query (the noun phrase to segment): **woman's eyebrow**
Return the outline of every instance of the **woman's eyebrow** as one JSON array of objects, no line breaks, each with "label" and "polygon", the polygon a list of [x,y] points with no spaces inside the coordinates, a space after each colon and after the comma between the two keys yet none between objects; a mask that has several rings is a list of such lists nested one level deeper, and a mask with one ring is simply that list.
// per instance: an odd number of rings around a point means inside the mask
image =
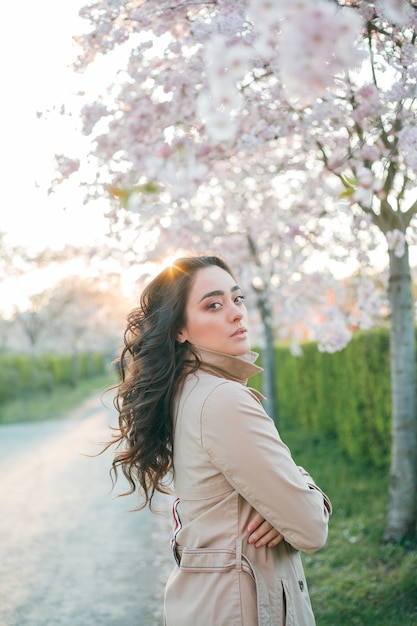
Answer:
[{"label": "woman's eyebrow", "polygon": [[[207,293],[201,298],[199,302],[201,302],[205,299],[209,297],[216,296],[222,296],[226,293],[222,290],[214,290],[212,291]],[[236,285],[231,288],[232,293],[236,291],[240,290],[240,286]]]}]

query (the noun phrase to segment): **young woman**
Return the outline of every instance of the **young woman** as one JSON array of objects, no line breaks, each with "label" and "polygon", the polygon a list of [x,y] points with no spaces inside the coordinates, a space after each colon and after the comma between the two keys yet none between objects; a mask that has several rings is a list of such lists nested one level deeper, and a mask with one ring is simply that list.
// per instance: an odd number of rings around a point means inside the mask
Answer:
[{"label": "young woman", "polygon": [[257,355],[251,352],[244,296],[229,267],[219,257],[201,256],[180,259],[159,274],[144,290],[139,307],[130,314],[120,363],[122,376],[115,400],[119,416],[120,431],[114,440],[118,447],[113,463],[114,472],[121,468],[130,483],[132,493],[138,486],[144,497],[142,506],[151,505],[155,491],[167,492],[172,477],[176,498],[174,508],[175,528],[172,539],[175,564],[165,590],[165,626],[311,626],[315,623],[299,551],[313,552],[325,545],[331,504],[306,471],[296,465],[261,403],[262,396],[246,385],[248,378],[262,370],[253,363]]}]

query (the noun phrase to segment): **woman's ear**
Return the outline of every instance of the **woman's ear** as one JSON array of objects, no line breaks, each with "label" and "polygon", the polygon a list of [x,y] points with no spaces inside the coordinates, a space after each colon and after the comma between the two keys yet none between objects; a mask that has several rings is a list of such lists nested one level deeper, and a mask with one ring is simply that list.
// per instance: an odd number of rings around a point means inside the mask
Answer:
[{"label": "woman's ear", "polygon": [[177,335],[176,340],[181,344],[185,343],[187,340],[186,336],[184,331],[182,329]]}]

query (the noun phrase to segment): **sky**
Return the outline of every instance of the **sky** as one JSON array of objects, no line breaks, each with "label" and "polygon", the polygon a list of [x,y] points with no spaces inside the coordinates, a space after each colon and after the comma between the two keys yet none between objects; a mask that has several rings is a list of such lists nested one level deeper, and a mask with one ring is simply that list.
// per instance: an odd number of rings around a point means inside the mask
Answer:
[{"label": "sky", "polygon": [[[46,248],[61,249],[67,244],[78,246],[96,246],[104,241],[107,225],[104,215],[103,199],[98,206],[91,203],[85,205],[82,190],[70,184],[61,185],[53,195],[47,193],[54,175],[54,154],[67,154],[72,157],[82,154],[86,149],[87,141],[75,126],[79,119],[72,122],[62,117],[39,117],[38,113],[64,104],[71,109],[78,100],[73,95],[79,90],[85,90],[91,98],[109,81],[109,73],[92,69],[85,75],[75,73],[70,66],[75,60],[79,49],[71,37],[86,30],[86,22],[77,15],[84,3],[80,0],[37,0],[21,0],[18,5],[7,1],[2,7],[2,19],[0,23],[0,52],[2,63],[0,106],[0,135],[1,139],[0,168],[1,201],[0,206],[0,232],[5,235],[6,245],[23,247],[32,252],[42,251]],[[26,308],[30,294],[42,291],[66,276],[83,271],[81,267],[74,268],[75,258],[65,266],[56,264],[44,269],[32,271],[18,278],[12,276],[0,282],[0,310],[7,315],[11,315],[15,307]]]},{"label": "sky", "polygon": [[[86,76],[78,75],[67,66],[76,59],[77,47],[71,36],[84,31],[85,23],[77,14],[83,3],[78,0],[68,0],[61,2],[54,0],[21,0],[18,4],[4,3],[0,28],[0,52],[2,60],[2,93],[0,101],[1,173],[2,201],[0,207],[0,231],[6,234],[6,241],[12,245],[18,244],[30,248],[61,247],[66,243],[81,244],[95,244],[102,240],[106,227],[101,208],[84,206],[82,190],[64,188],[50,197],[46,192],[53,176],[53,154],[69,152],[73,156],[84,150],[81,136],[68,121],[45,121],[37,116],[37,112],[65,103],[72,105],[74,101],[73,93],[85,84]],[[97,85],[101,78],[96,75]]]}]

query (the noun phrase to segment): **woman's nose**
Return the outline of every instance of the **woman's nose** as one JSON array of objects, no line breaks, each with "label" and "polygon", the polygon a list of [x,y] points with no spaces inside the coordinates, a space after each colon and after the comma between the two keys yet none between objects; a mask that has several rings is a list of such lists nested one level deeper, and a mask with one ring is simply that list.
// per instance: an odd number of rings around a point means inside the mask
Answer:
[{"label": "woman's nose", "polygon": [[242,319],[243,315],[242,309],[235,304],[232,304],[231,316],[232,316],[233,321]]}]

